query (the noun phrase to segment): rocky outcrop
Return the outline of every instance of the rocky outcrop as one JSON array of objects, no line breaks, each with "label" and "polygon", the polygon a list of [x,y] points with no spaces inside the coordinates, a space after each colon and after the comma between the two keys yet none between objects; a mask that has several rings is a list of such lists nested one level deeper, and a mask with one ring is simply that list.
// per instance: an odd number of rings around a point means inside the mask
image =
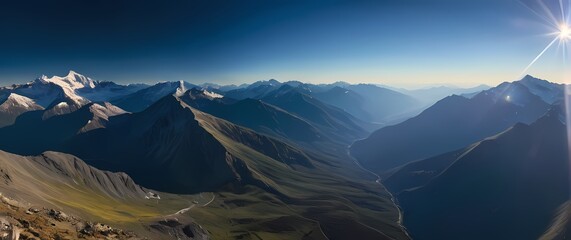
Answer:
[{"label": "rocky outcrop", "polygon": [[7,239],[11,240],[24,239],[121,239],[140,239],[135,233],[114,228],[105,224],[88,222],[74,216],[70,216],[59,210],[43,208],[26,208],[26,204],[18,202],[4,196],[0,196],[0,212],[4,214],[0,219],[0,239]]}]

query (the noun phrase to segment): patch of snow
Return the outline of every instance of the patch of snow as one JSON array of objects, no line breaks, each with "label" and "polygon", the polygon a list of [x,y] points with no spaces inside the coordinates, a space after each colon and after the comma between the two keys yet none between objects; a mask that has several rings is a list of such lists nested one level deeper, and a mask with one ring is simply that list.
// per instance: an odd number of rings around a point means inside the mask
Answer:
[{"label": "patch of snow", "polygon": [[223,98],[224,96],[220,94],[214,92],[206,91],[208,90],[203,90],[203,93],[207,96],[211,98]]},{"label": "patch of snow", "polygon": [[107,103],[104,103],[105,106],[96,103],[91,106],[90,107],[90,111],[96,116],[103,119],[108,120],[108,118],[114,116],[122,114],[127,113],[127,112],[120,108],[111,104],[106,102]]},{"label": "patch of snow", "polygon": [[68,103],[64,102],[61,102],[59,103],[54,107],[59,108],[69,107]]},{"label": "patch of snow", "polygon": [[148,192],[146,196],[144,197],[147,199],[161,199],[159,195],[155,193],[152,192]]},{"label": "patch of snow", "polygon": [[175,95],[178,96],[182,96],[186,91],[185,85],[183,80],[180,80],[178,84],[180,85],[176,88],[176,90]]}]

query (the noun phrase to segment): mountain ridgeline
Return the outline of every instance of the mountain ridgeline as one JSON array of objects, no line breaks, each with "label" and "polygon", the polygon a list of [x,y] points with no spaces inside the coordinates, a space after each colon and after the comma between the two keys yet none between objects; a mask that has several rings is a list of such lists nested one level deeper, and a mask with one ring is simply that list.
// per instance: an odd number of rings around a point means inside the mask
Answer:
[{"label": "mountain ridgeline", "polygon": [[413,239],[565,239],[568,235],[569,168],[568,121],[569,106],[564,105],[569,101],[564,98],[565,86],[527,76],[522,80],[500,85],[469,97],[453,96],[441,100],[415,117],[396,125],[380,129],[368,138],[354,143],[350,151],[363,165],[383,176],[382,182],[394,195],[403,212],[404,223]]},{"label": "mountain ridgeline", "polygon": [[[171,235],[183,239],[257,238],[308,239],[347,238],[358,232],[363,239],[408,239],[407,234],[398,221],[399,212],[386,189],[376,183],[374,175],[360,168],[346,152],[346,146],[356,139],[364,137],[380,123],[351,115],[340,103],[326,98],[313,96],[314,91],[325,92],[339,89],[334,86],[298,84],[291,82],[263,81],[246,86],[225,88],[213,85],[202,87],[184,82],[163,82],[152,86],[140,85],[122,85],[94,80],[72,71],[65,77],[42,77],[30,83],[1,88],[6,116],[4,126],[0,128],[0,141],[0,149],[25,156],[66,155],[50,168],[38,168],[34,178],[17,180],[24,181],[49,182],[55,186],[72,186],[86,175],[95,176],[102,185],[88,185],[93,192],[81,187],[65,188],[55,191],[53,186],[29,188],[29,192],[15,184],[6,185],[5,192],[22,202],[44,206],[54,206],[88,220],[105,221],[155,239],[168,239]],[[111,184],[97,173],[96,168],[130,177],[127,185],[139,190],[130,198],[116,193],[121,181]],[[72,178],[47,179],[52,171],[69,166],[82,169],[86,163],[92,170],[61,174]],[[70,194],[69,200],[57,200],[63,191]],[[21,165],[16,165],[8,174],[10,179]],[[411,110],[416,107],[416,101],[409,101]],[[23,157],[14,155],[6,161]],[[80,199],[93,196],[93,201]],[[380,114],[388,117],[394,112]],[[42,198],[28,197],[35,194]]]},{"label": "mountain ridgeline", "polygon": [[[91,79],[71,70],[66,76],[41,77],[31,82],[0,87],[0,212],[6,212],[14,224],[23,226],[32,217],[45,220],[28,223],[25,234],[41,228],[40,237],[51,238],[64,233],[73,238],[138,236],[153,239],[350,239],[563,239],[569,237],[570,201],[568,123],[570,109],[565,98],[567,85],[557,84],[529,76],[515,82],[505,82],[491,88],[484,86],[466,89],[447,87],[408,90],[369,84],[352,84],[341,82],[323,84],[270,80],[241,85],[193,84],[183,81],[125,85]],[[60,232],[52,234],[42,226],[51,224]]]},{"label": "mountain ridgeline", "polygon": [[413,237],[420,239],[455,239],[458,235],[465,239],[537,239],[549,228],[559,208],[565,205],[569,198],[569,155],[567,131],[564,121],[565,117],[559,106],[555,106],[550,112],[530,125],[519,123],[499,134],[476,143],[457,152],[453,152],[407,165],[386,179],[385,183],[393,192],[397,192],[397,199],[404,212],[405,224]]},{"label": "mountain ridgeline", "polygon": [[458,149],[469,144],[502,131],[519,122],[528,124],[533,122],[546,113],[551,106],[540,97],[532,93],[530,88],[518,81],[510,83],[503,83],[498,86],[479,93],[470,98],[456,95],[449,96],[439,101],[418,115],[398,124],[382,128],[372,133],[368,138],[355,142],[351,147],[351,154],[364,166],[379,174],[410,162],[430,157],[442,153]]}]

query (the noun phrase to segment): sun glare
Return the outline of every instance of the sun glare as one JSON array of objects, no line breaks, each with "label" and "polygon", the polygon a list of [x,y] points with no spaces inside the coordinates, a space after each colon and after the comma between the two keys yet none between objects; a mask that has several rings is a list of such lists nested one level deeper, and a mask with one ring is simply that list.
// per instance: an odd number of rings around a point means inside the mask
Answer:
[{"label": "sun glare", "polygon": [[565,24],[561,24],[559,28],[559,35],[560,39],[564,40],[568,39],[571,39],[571,30],[568,25],[564,23]]},{"label": "sun glare", "polygon": [[545,20],[547,24],[553,27],[553,31],[545,35],[554,37],[552,41],[533,59],[521,73],[520,76],[524,76],[531,67],[550,49],[555,45],[558,47],[558,51],[560,51],[565,63],[570,51],[569,45],[571,42],[571,27],[569,15],[567,11],[571,10],[570,0],[558,0],[560,12],[558,15],[550,5],[545,3],[544,0],[537,0],[537,2],[544,12],[539,12],[520,1],[521,3],[535,14]]}]

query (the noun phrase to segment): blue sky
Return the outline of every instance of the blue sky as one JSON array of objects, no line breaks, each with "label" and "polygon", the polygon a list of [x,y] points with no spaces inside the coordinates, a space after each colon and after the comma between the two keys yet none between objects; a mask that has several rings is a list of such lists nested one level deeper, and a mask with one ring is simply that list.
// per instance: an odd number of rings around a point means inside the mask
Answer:
[{"label": "blue sky", "polygon": [[[461,86],[484,84],[494,85],[500,82],[519,78],[521,71],[553,38],[543,35],[550,31],[538,17],[515,0],[470,0],[318,1],[250,1],[200,1],[184,0],[162,1],[37,1],[31,0],[0,3],[0,70],[0,83],[4,84],[29,81],[40,75],[65,75],[70,68],[99,80],[109,80],[123,83],[185,80],[191,82],[240,83],[272,78],[284,81],[297,80],[316,83],[342,81],[383,83],[396,86],[415,87],[437,84],[451,84]],[[553,47],[530,69],[529,73],[556,82],[566,82],[563,73],[564,65],[560,51]]]}]

